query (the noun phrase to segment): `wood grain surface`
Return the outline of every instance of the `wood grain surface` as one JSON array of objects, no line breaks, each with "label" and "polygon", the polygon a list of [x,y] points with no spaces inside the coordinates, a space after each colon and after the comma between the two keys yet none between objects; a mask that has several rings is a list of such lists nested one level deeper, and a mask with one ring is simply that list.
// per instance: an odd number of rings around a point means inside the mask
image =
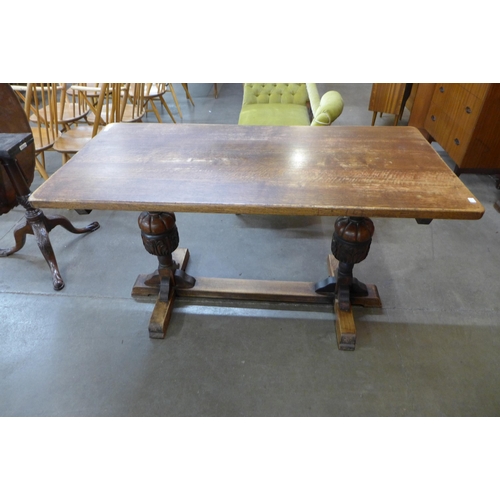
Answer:
[{"label": "wood grain surface", "polygon": [[259,214],[428,218],[459,219],[478,219],[485,213],[482,205],[443,161],[415,127],[247,127],[235,125],[181,124],[127,124],[121,123],[108,126],[34,192],[30,199],[34,206],[52,208]]},{"label": "wood grain surface", "polygon": [[390,114],[395,114],[399,115],[403,100],[406,84],[402,83],[376,83],[372,85],[372,90],[369,103],[369,110],[371,111]]}]

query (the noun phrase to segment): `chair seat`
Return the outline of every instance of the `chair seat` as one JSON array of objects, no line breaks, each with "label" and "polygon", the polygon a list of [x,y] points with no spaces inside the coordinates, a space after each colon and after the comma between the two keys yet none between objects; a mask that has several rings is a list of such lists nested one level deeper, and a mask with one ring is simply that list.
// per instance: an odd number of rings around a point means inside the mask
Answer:
[{"label": "chair seat", "polygon": [[145,110],[140,110],[138,114],[137,110],[130,104],[127,104],[125,107],[124,114],[123,112],[122,122],[140,122],[145,114]]},{"label": "chair seat", "polygon": [[73,103],[65,103],[64,110],[61,114],[61,103],[57,103],[58,111],[58,121],[61,123],[70,123],[81,120],[88,114],[89,110],[79,111],[77,106],[73,107]]},{"label": "chair seat", "polygon": [[54,142],[53,149],[61,153],[76,153],[87,143],[91,140],[93,127],[88,125],[81,124],[76,127],[65,132]]},{"label": "chair seat", "polygon": [[[143,111],[141,110],[137,115],[137,110],[130,104],[126,104],[121,121],[124,122],[140,122],[145,114],[145,110]],[[91,110],[88,114],[86,119],[88,123],[93,124],[95,121],[95,115]],[[102,119],[105,123],[107,120],[106,112],[104,110],[101,114]]]},{"label": "chair seat", "polygon": [[[62,113],[62,105],[59,101],[56,105],[57,107],[57,112],[58,122],[66,124],[81,120],[88,114],[88,110],[83,111],[79,112],[78,107],[73,107],[73,103],[65,103],[64,110]],[[34,114],[30,116],[30,121],[36,122],[36,117]],[[48,118],[50,118],[50,110],[47,106],[46,113]]]},{"label": "chair seat", "polygon": [[268,104],[248,104],[243,106],[240,113],[238,125],[264,125],[287,126],[299,125],[300,126],[309,126],[311,123],[307,106],[295,104],[270,103]]},{"label": "chair seat", "polygon": [[36,152],[44,151],[52,147],[56,139],[56,138],[50,129],[35,127],[31,127],[31,131],[33,135],[35,147]]},{"label": "chair seat", "polygon": [[163,87],[161,90],[157,85],[153,84],[149,89],[149,93],[145,94],[145,99],[153,99],[157,98],[161,95],[163,95],[168,92],[167,91],[166,87]]}]

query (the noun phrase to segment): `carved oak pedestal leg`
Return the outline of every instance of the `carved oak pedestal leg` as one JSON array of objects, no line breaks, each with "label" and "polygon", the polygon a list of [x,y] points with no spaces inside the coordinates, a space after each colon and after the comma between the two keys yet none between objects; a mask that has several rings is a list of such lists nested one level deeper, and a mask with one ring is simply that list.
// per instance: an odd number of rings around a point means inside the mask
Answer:
[{"label": "carved oak pedestal leg", "polygon": [[382,307],[375,285],[366,285],[353,277],[353,265],[362,261],[367,257],[375,227],[370,219],[362,217],[339,217],[336,221],[331,247],[333,255],[338,262],[330,258],[330,264],[332,276],[323,281],[316,284],[316,293],[334,294],[334,305],[336,317],[336,330],[338,347],[342,350],[354,350],[356,342],[356,331],[351,306],[354,304],[375,307]]},{"label": "carved oak pedestal leg", "polygon": [[356,334],[351,305],[360,305],[372,307],[382,307],[376,286],[362,283],[352,276],[353,265],[366,259],[374,230],[372,221],[366,218],[341,217],[336,220],[332,244],[332,254],[329,259],[330,277],[318,283],[304,282],[280,282],[261,280],[248,280],[201,277],[197,280],[185,273],[189,257],[188,249],[178,249],[179,239],[174,212],[142,212],[138,221],[144,246],[147,251],[158,258],[158,269],[152,273],[139,275],[132,290],[133,298],[152,296],[157,297],[149,325],[149,338],[164,338],[173,309],[175,297],[224,298],[306,303],[330,303],[333,296],[337,323],[337,337],[339,349],[346,350],[355,350]]},{"label": "carved oak pedestal leg", "polygon": [[158,257],[159,264],[157,270],[148,275],[140,275],[137,279],[132,292],[132,296],[158,295],[149,324],[149,338],[164,338],[173,308],[176,288],[190,288],[194,286],[196,280],[184,272],[189,256],[187,249],[182,249],[176,252],[179,242],[179,236],[175,220],[175,214],[170,212],[142,212],[139,217],[138,223],[141,230],[142,240],[145,248],[149,253]]}]

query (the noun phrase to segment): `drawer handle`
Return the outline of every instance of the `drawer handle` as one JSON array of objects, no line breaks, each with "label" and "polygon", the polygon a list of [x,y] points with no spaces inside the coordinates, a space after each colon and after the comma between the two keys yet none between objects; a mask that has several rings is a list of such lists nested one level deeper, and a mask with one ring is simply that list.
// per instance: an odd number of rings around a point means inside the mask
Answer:
[{"label": "drawer handle", "polygon": [[468,106],[465,108],[465,110],[467,114],[471,114],[472,112],[471,108]]},{"label": "drawer handle", "polygon": [[439,89],[441,93],[444,93],[445,89],[442,85]]},{"label": "drawer handle", "polygon": [[436,121],[436,119],[435,115],[431,115],[431,119],[432,121]]},{"label": "drawer handle", "polygon": [[460,145],[460,140],[457,138],[455,138],[454,141],[457,146]]}]

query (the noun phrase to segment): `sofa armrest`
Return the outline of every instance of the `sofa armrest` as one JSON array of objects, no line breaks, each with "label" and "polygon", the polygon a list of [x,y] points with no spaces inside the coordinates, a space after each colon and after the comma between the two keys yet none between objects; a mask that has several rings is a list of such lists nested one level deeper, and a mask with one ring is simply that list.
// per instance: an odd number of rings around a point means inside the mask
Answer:
[{"label": "sofa armrest", "polygon": [[308,99],[311,111],[314,117],[315,111],[319,106],[320,104],[320,98],[316,83],[306,83],[306,86],[308,95]]},{"label": "sofa armrest", "polygon": [[322,97],[317,108],[312,108],[313,112],[313,119],[311,125],[314,126],[320,126],[331,125],[341,114],[343,110],[344,104],[343,100],[339,92],[335,91],[327,91]]}]

